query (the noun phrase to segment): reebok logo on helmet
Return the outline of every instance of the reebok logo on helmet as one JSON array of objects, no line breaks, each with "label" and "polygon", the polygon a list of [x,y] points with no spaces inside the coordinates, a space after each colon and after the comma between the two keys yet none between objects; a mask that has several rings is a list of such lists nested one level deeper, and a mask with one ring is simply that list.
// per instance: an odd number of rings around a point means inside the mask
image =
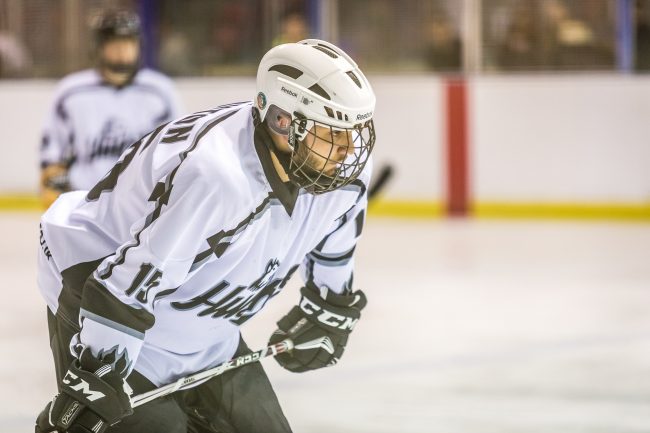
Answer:
[{"label": "reebok logo on helmet", "polygon": [[368,112],[363,114],[359,114],[356,116],[356,120],[364,120],[369,118],[372,116],[373,112]]},{"label": "reebok logo on helmet", "polygon": [[288,94],[293,97],[297,98],[298,94],[288,89],[286,89],[283,85],[281,88],[281,91]]}]

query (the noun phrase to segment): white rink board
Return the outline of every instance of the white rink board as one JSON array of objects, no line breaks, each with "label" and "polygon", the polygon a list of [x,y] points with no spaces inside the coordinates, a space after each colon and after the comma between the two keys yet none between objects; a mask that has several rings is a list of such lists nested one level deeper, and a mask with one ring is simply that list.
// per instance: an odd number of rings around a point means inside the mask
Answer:
[{"label": "white rink board", "polygon": [[[389,184],[385,193],[387,197],[427,201],[441,200],[444,176],[441,159],[443,132],[442,127],[442,101],[440,80],[434,77],[413,77],[405,84],[403,77],[370,77],[378,99],[376,112],[377,138],[375,160],[378,167],[388,163],[394,164],[399,175]],[[0,124],[4,126],[0,152],[13,157],[0,159],[0,195],[15,193],[36,193],[39,174],[39,160],[38,151],[42,127],[54,92],[55,81],[25,80],[21,81],[1,80],[0,85]],[[176,81],[179,94],[187,112],[192,112],[212,108],[218,105],[238,101],[251,100],[255,94],[255,78],[184,78]]]},{"label": "white rink board", "polygon": [[579,75],[537,75],[478,77],[471,79],[469,105],[473,121],[471,163],[472,170],[471,183],[474,199],[478,202],[502,201],[511,202],[646,203],[650,202],[650,148],[648,144],[650,135],[650,76]]},{"label": "white rink board", "polygon": [[[369,303],[339,366],[306,374],[283,372],[271,359],[264,363],[295,432],[326,433],[637,433],[650,428],[650,267],[650,226],[642,224],[468,221],[399,221],[370,218],[358,250],[355,283],[369,295]],[[0,433],[32,431],[33,418],[55,389],[45,321],[45,307],[35,287],[35,256],[38,246],[38,215],[0,213],[0,269],[5,297],[0,314]],[[251,348],[263,347],[275,323],[298,299],[296,280],[259,315],[245,325],[244,333]]]},{"label": "white rink board", "polygon": [[[575,74],[571,75],[476,76],[468,78],[469,176],[472,199],[477,203],[496,202],[646,204],[650,199],[650,171],[646,168],[650,157],[650,121],[650,77],[636,76]],[[395,166],[396,175],[388,185],[385,195],[387,199],[441,202],[445,199],[446,181],[445,118],[444,83],[439,76],[370,76],[378,99],[376,114],[377,138],[375,157],[377,167],[389,162]],[[21,81],[1,80],[0,85],[0,119],[3,129],[0,152],[11,157],[0,158],[0,194],[36,192],[38,177],[38,150],[40,133],[54,87],[54,81],[25,80]],[[255,92],[254,78],[187,78],[176,81],[187,111],[201,110],[226,102],[249,99]]]}]

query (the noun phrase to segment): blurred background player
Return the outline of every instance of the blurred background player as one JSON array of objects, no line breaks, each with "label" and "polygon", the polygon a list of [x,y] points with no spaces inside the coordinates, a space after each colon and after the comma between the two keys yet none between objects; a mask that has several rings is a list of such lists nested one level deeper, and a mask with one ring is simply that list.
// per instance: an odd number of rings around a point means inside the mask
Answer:
[{"label": "blurred background player", "polygon": [[41,163],[41,197],[43,205],[47,207],[64,191],[92,188],[116,162],[119,156],[127,147],[153,128],[178,116],[181,110],[178,98],[171,80],[159,72],[140,67],[140,22],[137,14],[124,10],[108,11],[97,17],[92,26],[95,38],[95,67],[65,76],[58,86],[43,133],[40,153]]}]

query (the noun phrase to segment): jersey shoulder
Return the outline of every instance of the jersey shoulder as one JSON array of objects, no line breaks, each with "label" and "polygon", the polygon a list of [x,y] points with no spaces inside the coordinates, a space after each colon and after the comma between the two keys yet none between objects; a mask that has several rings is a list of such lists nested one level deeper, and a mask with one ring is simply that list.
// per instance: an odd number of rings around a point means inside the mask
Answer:
[{"label": "jersey shoulder", "polygon": [[78,91],[89,90],[101,86],[101,78],[95,69],[87,69],[81,71],[75,72],[65,76],[58,82],[55,91],[57,99],[63,99],[67,96]]},{"label": "jersey shoulder", "polygon": [[170,92],[174,91],[175,86],[173,80],[167,76],[162,73],[152,69],[144,68],[139,70],[136,76],[135,75],[134,83],[137,84],[155,87],[162,90],[166,92]]},{"label": "jersey shoulder", "polygon": [[250,114],[250,104],[234,105],[207,116],[197,130],[199,138],[195,152],[191,152],[187,160],[188,168],[197,177],[218,185],[228,191],[232,191],[238,197],[244,198],[247,194],[255,191],[256,182],[254,178],[258,175],[251,161],[255,156],[252,141],[252,122]]}]

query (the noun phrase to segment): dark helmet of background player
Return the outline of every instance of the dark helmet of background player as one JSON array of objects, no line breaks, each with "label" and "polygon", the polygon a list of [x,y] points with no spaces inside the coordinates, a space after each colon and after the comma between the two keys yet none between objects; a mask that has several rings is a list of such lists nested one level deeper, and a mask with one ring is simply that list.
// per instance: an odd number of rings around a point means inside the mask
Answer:
[{"label": "dark helmet of background player", "polygon": [[105,44],[117,39],[130,39],[136,41],[139,45],[139,40],[141,32],[141,27],[138,15],[132,12],[124,10],[119,10],[115,11],[108,11],[97,17],[92,26],[95,37],[96,53],[97,62],[100,68],[105,68],[115,73],[133,74],[137,71],[139,64],[139,56],[132,62],[111,62],[103,58],[102,54],[102,50]]}]

